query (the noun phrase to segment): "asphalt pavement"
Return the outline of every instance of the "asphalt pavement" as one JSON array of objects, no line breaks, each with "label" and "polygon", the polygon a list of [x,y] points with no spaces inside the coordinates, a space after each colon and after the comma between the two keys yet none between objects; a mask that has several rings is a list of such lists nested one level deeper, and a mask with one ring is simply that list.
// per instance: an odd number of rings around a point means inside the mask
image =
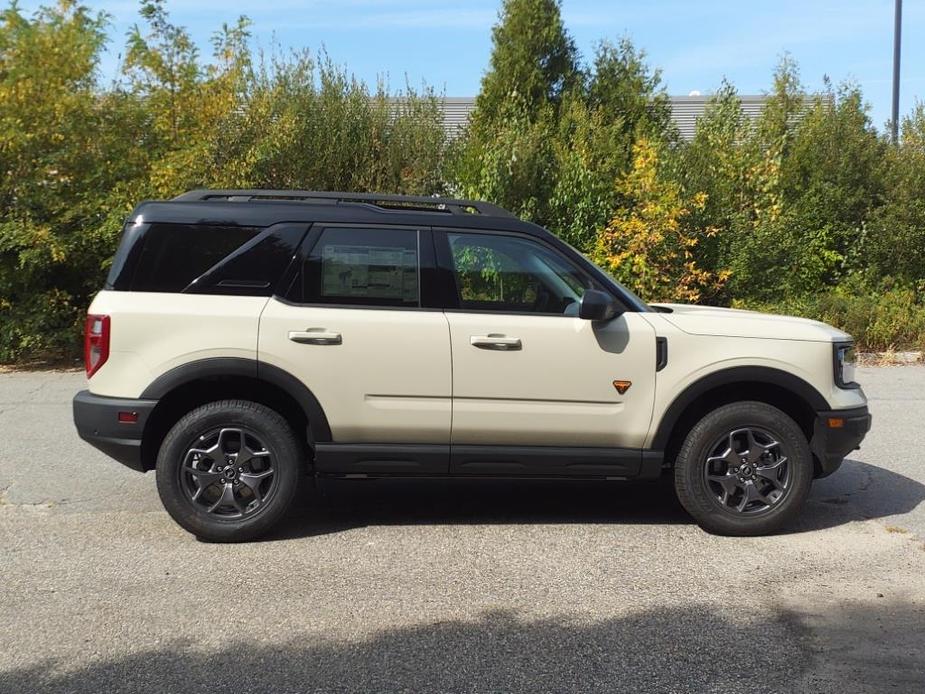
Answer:
[{"label": "asphalt pavement", "polygon": [[925,403],[925,367],[861,368],[859,378],[870,398],[875,428],[835,476],[817,482],[798,525],[774,537],[733,539],[708,535],[687,519],[667,484],[339,482],[317,489],[307,482],[297,508],[274,535],[261,542],[225,546],[198,542],[174,524],[160,506],[153,477],[123,468],[79,440],[71,423],[70,398],[85,382],[78,372],[0,373],[0,693],[83,692],[869,692],[925,690]]}]

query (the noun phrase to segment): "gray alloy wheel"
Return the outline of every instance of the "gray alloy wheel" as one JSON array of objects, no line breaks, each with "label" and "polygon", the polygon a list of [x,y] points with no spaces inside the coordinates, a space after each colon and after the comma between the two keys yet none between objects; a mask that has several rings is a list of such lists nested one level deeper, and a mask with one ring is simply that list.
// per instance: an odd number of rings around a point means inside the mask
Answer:
[{"label": "gray alloy wheel", "polygon": [[283,517],[294,498],[306,465],[305,451],[290,425],[279,413],[264,405],[246,400],[222,400],[199,406],[185,415],[172,427],[161,444],[156,465],[158,491],[166,510],[179,525],[203,540],[225,542],[253,539],[265,533]]},{"label": "gray alloy wheel", "polygon": [[754,401],[743,401],[726,404],[706,413],[688,432],[674,462],[675,489],[682,505],[706,531],[726,535],[761,535],[776,532],[793,521],[809,493],[812,484],[813,460],[805,432],[790,416],[770,404]]},{"label": "gray alloy wheel", "polygon": [[720,506],[727,510],[746,515],[762,513],[783,501],[791,488],[791,466],[782,446],[768,431],[755,427],[745,427],[732,430],[719,438],[704,461],[703,470],[704,482]]},{"label": "gray alloy wheel", "polygon": [[276,490],[276,474],[271,453],[264,445],[255,431],[239,427],[229,427],[208,432],[198,437],[185,453],[183,465],[179,469],[181,487],[189,501],[209,513],[224,518],[242,518],[257,511],[265,502],[269,501]]}]

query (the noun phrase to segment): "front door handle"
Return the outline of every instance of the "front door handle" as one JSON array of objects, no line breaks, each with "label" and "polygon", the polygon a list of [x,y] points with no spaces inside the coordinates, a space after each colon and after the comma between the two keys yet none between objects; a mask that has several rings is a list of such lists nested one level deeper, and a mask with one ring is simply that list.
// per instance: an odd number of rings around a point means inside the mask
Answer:
[{"label": "front door handle", "polygon": [[321,345],[342,345],[342,337],[341,333],[328,330],[324,328],[310,328],[305,331],[289,331],[288,336],[291,341],[302,344]]},{"label": "front door handle", "polygon": [[518,338],[512,337],[508,337],[502,334],[491,334],[484,336],[470,336],[470,344],[478,348],[483,349],[502,351],[516,351],[522,349],[522,341]]}]

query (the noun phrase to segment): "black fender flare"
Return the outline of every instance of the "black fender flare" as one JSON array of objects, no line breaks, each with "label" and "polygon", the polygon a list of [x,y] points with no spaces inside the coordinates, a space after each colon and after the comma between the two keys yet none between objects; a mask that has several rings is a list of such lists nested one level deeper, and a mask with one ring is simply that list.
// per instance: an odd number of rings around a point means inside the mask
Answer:
[{"label": "black fender flare", "polygon": [[665,450],[675,426],[688,406],[703,394],[718,387],[743,382],[759,382],[783,388],[801,399],[817,412],[829,409],[828,403],[816,388],[798,376],[776,368],[760,366],[738,366],[724,369],[708,374],[691,384],[675,398],[666,410],[659,423],[651,447],[656,450]]},{"label": "black fender flare", "polygon": [[158,400],[177,388],[197,380],[233,376],[241,376],[265,382],[278,388],[290,396],[302,409],[307,419],[313,440],[317,442],[332,442],[332,437],[328,420],[320,403],[312,391],[299,379],[283,369],[273,365],[259,362],[253,359],[234,357],[217,357],[192,361],[173,368],[157,377],[141,394],[140,399]]}]

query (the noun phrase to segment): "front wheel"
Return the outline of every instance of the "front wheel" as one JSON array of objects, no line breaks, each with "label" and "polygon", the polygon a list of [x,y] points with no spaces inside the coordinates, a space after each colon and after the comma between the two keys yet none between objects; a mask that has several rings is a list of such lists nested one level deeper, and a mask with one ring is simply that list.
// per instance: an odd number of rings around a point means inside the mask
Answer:
[{"label": "front wheel", "polygon": [[157,488],[166,510],[179,525],[203,540],[225,542],[252,539],[268,531],[285,514],[297,491],[302,459],[301,448],[286,420],[273,410],[258,403],[240,400],[225,400],[206,404],[193,410],[180,419],[167,434],[161,446],[156,463]]},{"label": "front wheel", "polygon": [[796,517],[810,490],[813,471],[811,452],[802,430],[791,418],[777,408],[764,403],[747,401],[725,405],[708,414],[695,425],[684,441],[675,464],[675,488],[681,503],[704,530],[725,535],[762,535],[777,531]]}]

